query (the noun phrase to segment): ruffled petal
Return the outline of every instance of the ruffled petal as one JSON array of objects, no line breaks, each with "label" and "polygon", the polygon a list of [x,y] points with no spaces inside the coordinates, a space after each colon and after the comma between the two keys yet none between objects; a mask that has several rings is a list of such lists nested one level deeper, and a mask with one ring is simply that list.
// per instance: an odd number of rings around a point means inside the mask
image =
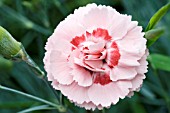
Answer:
[{"label": "ruffled petal", "polygon": [[94,103],[90,102],[86,103],[88,102],[84,102],[83,104],[78,104],[76,103],[74,104],[80,107],[83,107],[87,110],[93,110],[94,111],[97,107],[100,111],[101,110],[104,108],[100,105],[96,106]]},{"label": "ruffled petal", "polygon": [[75,103],[76,106],[77,104],[77,106],[85,108],[87,110],[93,110],[94,111],[95,110],[97,106],[92,103],[93,102],[87,102],[89,103],[85,102],[81,104]]},{"label": "ruffled petal", "polygon": [[79,19],[78,15],[74,15],[72,14],[68,16],[67,17],[67,18],[61,22],[60,23],[55,30],[53,35],[57,38],[55,39],[60,38],[61,38],[61,37],[69,41],[73,40],[71,39],[77,36],[81,36],[81,34],[83,34],[86,30],[83,25],[78,22],[77,19],[78,17]]},{"label": "ruffled petal", "polygon": [[145,79],[145,75],[143,74],[139,74],[133,79],[132,79],[131,83],[132,81],[132,86],[131,91],[137,91],[138,89],[139,88],[140,88],[143,82],[143,79]]},{"label": "ruffled petal", "polygon": [[124,38],[124,37],[126,34],[129,27],[129,24],[131,20],[131,16],[124,15],[118,14],[114,14],[112,18],[112,21],[107,25],[109,25],[108,28],[109,34],[112,36],[113,40],[118,40]]},{"label": "ruffled petal", "polygon": [[144,33],[141,32],[142,28],[138,26],[137,26],[135,27],[134,27],[129,31],[128,32],[124,38],[120,40],[117,40],[116,42],[118,45],[120,52],[123,51],[128,52],[126,53],[138,55],[142,57],[145,53],[146,47],[146,39],[142,36],[144,36]]},{"label": "ruffled petal", "polygon": [[129,80],[134,78],[137,74],[135,67],[122,67],[118,66],[114,68],[113,68],[110,75],[110,79],[113,81],[114,81],[123,80],[121,79],[125,80]]},{"label": "ruffled petal", "polygon": [[92,83],[92,77],[89,71],[85,70],[83,67],[77,66],[71,71],[71,73],[73,76],[73,80],[75,80],[78,84],[78,85],[86,87],[91,85]]},{"label": "ruffled petal", "polygon": [[[60,38],[59,38],[55,40],[53,40],[53,50],[55,50],[59,51],[68,55],[71,53],[72,46],[70,42],[64,39]],[[57,44],[56,45],[56,43],[57,43]]]},{"label": "ruffled petal", "polygon": [[120,54],[118,50],[116,49],[115,49],[111,48],[113,49],[108,49],[107,51],[107,55],[106,60],[107,64],[111,67],[113,67],[117,65],[120,58]]},{"label": "ruffled petal", "polygon": [[105,43],[103,42],[99,42],[101,43],[92,44],[94,45],[89,45],[88,50],[89,48],[90,53],[98,53],[102,51],[103,51],[103,49],[105,45]]},{"label": "ruffled petal", "polygon": [[132,67],[137,66],[141,65],[140,64],[137,60],[129,59],[124,58],[126,59],[124,59],[120,57],[118,65],[124,67],[132,66]]},{"label": "ruffled petal", "polygon": [[119,91],[119,94],[121,99],[125,98],[125,96],[127,96],[129,94],[130,90],[131,87],[132,89],[132,83],[129,81],[124,80],[120,81],[117,81],[116,83],[118,87]]},{"label": "ruffled petal", "polygon": [[144,56],[139,60],[140,64],[140,66],[136,67],[136,70],[138,73],[134,79],[132,79],[132,86],[131,91],[138,91],[142,85],[143,81],[144,78],[145,80],[145,75],[143,74],[147,72],[147,67],[148,63],[147,60],[146,60],[149,53],[148,54],[148,50],[146,50],[146,52]]},{"label": "ruffled petal", "polygon": [[58,84],[59,86],[59,84],[60,83],[55,80],[53,80],[51,84],[52,85],[54,89],[59,90]]},{"label": "ruffled petal", "polygon": [[73,82],[73,78],[71,74],[70,75],[71,68],[70,68],[66,58],[66,56],[65,56],[60,52],[55,50],[51,52],[51,55],[50,64],[51,62],[50,67],[51,73],[54,78],[55,79],[61,84],[67,84],[67,85],[72,83]]},{"label": "ruffled petal", "polygon": [[[109,24],[110,20],[111,21],[110,19],[112,19],[112,16],[117,13],[116,10],[110,7],[104,6],[101,5],[97,7],[96,4],[91,4],[93,5],[89,5],[87,9],[86,7],[86,12],[88,12],[84,15],[80,14],[83,15],[79,18],[78,19],[79,22],[88,30],[92,30],[96,28],[107,28]],[[95,20],[94,22],[94,17],[95,18],[98,18],[96,19]],[[89,9],[90,7],[90,11]]]},{"label": "ruffled petal", "polygon": [[148,70],[147,71],[148,65],[147,67],[148,63],[147,60],[146,60],[149,53],[147,49],[146,52],[144,56],[139,60],[140,64],[141,65],[136,68],[136,69],[139,74],[143,74],[147,72]]},{"label": "ruffled petal", "polygon": [[59,86],[58,86],[61,91],[63,95],[67,96],[67,98],[74,102],[79,103],[77,104],[81,104],[85,102],[89,102],[90,101],[88,96],[87,93],[88,87],[83,87],[79,86],[76,82],[71,83],[73,84],[67,85],[63,85],[59,84]]},{"label": "ruffled petal", "polygon": [[49,81],[52,81],[53,79],[53,77],[50,71],[50,52],[46,52],[43,60],[44,64],[45,64],[44,67],[47,72],[47,76]]},{"label": "ruffled petal", "polygon": [[98,68],[100,69],[103,65],[103,62],[100,60],[86,60],[85,63],[89,66],[95,69]]},{"label": "ruffled petal", "polygon": [[90,88],[89,86],[88,95],[90,99],[94,104],[98,106],[98,105],[102,104],[101,105],[105,107],[109,106],[113,103],[116,104],[119,100],[119,94],[117,86],[115,83],[109,83],[109,84],[102,86],[104,85],[97,84],[93,84]]},{"label": "ruffled petal", "polygon": [[[124,66],[122,65],[127,66],[138,66],[139,64],[140,63],[137,61],[141,59],[141,55],[127,52],[128,51],[121,50],[119,51],[121,55],[119,62],[119,65]],[[131,63],[128,62],[132,61],[131,62]]]}]

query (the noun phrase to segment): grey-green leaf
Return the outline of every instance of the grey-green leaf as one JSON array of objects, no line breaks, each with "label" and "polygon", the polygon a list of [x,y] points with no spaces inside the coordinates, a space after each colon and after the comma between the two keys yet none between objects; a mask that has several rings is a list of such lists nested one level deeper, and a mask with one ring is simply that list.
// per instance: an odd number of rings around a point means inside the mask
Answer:
[{"label": "grey-green leaf", "polygon": [[167,12],[170,8],[170,2],[164,6],[155,13],[151,18],[145,30],[145,32],[150,30],[154,28],[154,27],[161,19]]},{"label": "grey-green leaf", "polygon": [[162,28],[156,28],[158,29],[153,29],[148,31],[145,33],[145,37],[147,40],[147,47],[150,47],[153,43],[157,41],[157,38],[158,40],[163,33],[164,33],[164,29]]},{"label": "grey-green leaf", "polygon": [[158,69],[166,71],[170,71],[170,57],[168,56],[163,55],[159,54],[150,54],[148,58],[149,62],[150,60],[151,65],[154,69]]},{"label": "grey-green leaf", "polygon": [[40,110],[44,110],[55,109],[51,107],[48,106],[50,105],[39,105],[41,106],[37,106],[26,109],[19,112],[17,113],[26,113],[35,111]]}]

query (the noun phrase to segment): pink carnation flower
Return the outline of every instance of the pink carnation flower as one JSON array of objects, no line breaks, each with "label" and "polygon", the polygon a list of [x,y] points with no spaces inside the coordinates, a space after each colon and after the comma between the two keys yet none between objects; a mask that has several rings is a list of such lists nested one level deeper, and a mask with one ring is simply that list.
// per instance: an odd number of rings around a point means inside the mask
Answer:
[{"label": "pink carnation flower", "polygon": [[96,108],[101,109],[104,107],[109,108],[112,104],[116,104],[119,100],[124,98],[127,96],[132,96],[134,91],[138,91],[140,88],[145,77],[144,73],[148,72],[147,71],[147,63],[146,59],[147,55],[146,40],[144,37],[144,33],[142,33],[142,27],[138,26],[138,22],[131,20],[131,16],[121,14],[111,7],[93,4],[88,5],[75,10],[74,14],[70,14],[66,19],[59,24],[50,38],[49,38],[45,48],[46,50],[44,61],[47,74],[49,81],[52,81],[52,85],[56,90],[60,90],[70,101],[81,107],[88,109],[94,109]]}]

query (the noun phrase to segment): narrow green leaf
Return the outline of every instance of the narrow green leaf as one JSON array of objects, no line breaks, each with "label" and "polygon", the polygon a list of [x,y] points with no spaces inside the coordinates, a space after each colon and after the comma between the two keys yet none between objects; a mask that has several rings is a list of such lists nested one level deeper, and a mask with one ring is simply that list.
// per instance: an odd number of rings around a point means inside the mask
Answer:
[{"label": "narrow green leaf", "polygon": [[145,37],[147,40],[147,47],[150,47],[153,43],[157,41],[157,38],[158,40],[163,33],[164,33],[164,29],[162,28],[156,28],[158,29],[153,29],[148,31],[145,33]]},{"label": "narrow green leaf", "polygon": [[10,88],[0,85],[0,89],[12,92],[18,94],[19,94],[23,96],[27,97],[34,100],[44,103],[50,106],[54,107],[60,111],[61,112],[66,112],[66,109],[63,105],[54,103],[43,99],[36,96],[25,93],[14,89]]},{"label": "narrow green leaf", "polygon": [[166,71],[170,71],[170,57],[164,55],[158,54],[151,54],[150,56],[149,54],[148,60],[149,60],[151,64],[154,69],[158,69]]},{"label": "narrow green leaf", "polygon": [[49,105],[39,105],[41,106],[37,106],[26,109],[19,112],[17,113],[26,113],[35,111],[40,110],[44,110],[55,109],[57,109],[53,107],[49,107]]},{"label": "narrow green leaf", "polygon": [[151,18],[145,30],[145,32],[150,30],[154,28],[154,27],[161,19],[167,12],[170,8],[170,2],[164,6],[155,13]]}]

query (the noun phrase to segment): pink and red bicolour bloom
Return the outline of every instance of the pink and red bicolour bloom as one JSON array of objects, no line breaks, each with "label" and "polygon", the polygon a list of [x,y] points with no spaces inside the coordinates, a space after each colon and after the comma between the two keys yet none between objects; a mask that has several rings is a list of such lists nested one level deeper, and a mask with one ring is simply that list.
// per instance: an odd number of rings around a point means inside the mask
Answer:
[{"label": "pink and red bicolour bloom", "polygon": [[116,104],[120,99],[133,95],[133,92],[139,90],[145,77],[144,73],[148,72],[147,71],[147,65],[146,56],[147,58],[146,39],[143,37],[145,33],[142,33],[142,27],[138,26],[136,21],[131,21],[131,16],[123,15],[119,13],[111,7],[93,4],[89,4],[74,11],[74,14],[70,14],[66,19],[59,24],[50,38],[49,38],[45,48],[46,50],[45,59],[44,57],[45,68],[47,72],[48,79],[51,81],[54,88],[61,91],[70,101],[81,107],[85,107],[87,109],[94,109],[96,108],[101,109],[104,107],[108,107],[112,104]]}]

